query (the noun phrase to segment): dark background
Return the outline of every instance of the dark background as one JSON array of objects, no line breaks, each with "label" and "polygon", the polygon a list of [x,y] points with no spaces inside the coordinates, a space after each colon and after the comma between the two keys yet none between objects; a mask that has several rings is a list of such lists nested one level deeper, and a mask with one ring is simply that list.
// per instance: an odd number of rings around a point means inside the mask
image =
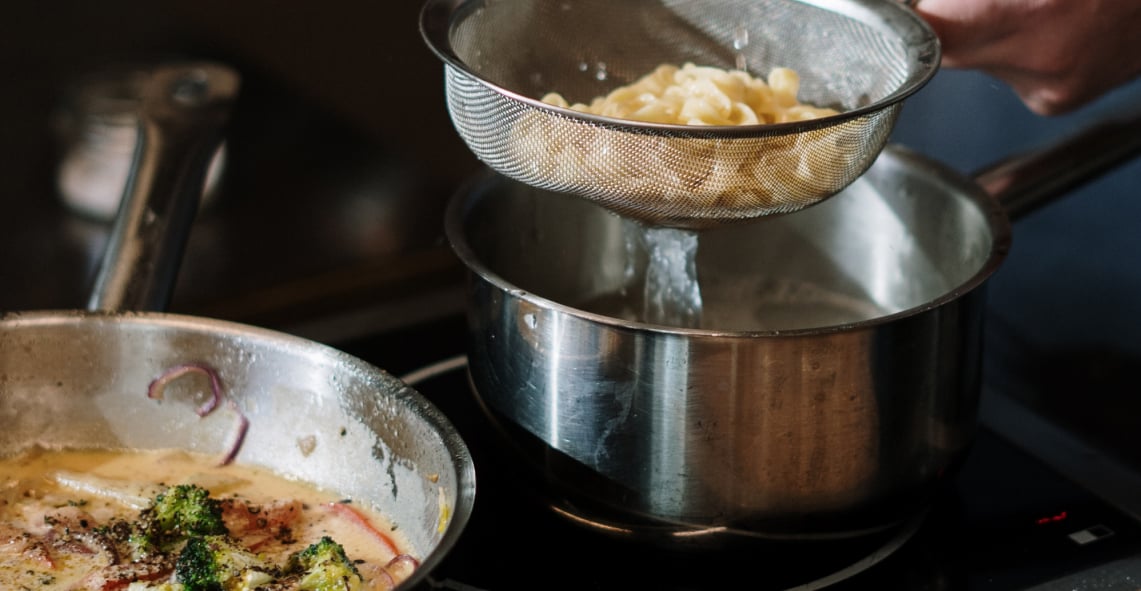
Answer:
[{"label": "dark background", "polygon": [[[200,215],[187,252],[172,310],[264,325],[335,344],[458,315],[462,307],[461,270],[441,237],[443,202],[479,167],[452,130],[442,100],[442,67],[420,39],[417,20],[420,3],[406,0],[301,2],[108,0],[8,3],[0,22],[0,271],[0,310],[82,307],[106,235],[107,225],[74,216],[59,201],[53,181],[61,147],[52,125],[68,86],[80,74],[115,60],[168,56],[219,58],[240,68],[246,78],[230,141],[232,152],[217,203]],[[1019,392],[1026,401],[1141,467],[1130,444],[1138,413],[1137,368],[1141,367],[1141,163],[1133,163],[1016,222],[1013,253],[990,285],[988,382]],[[964,173],[1071,132],[1122,107],[1141,105],[1141,85],[1131,85],[1072,115],[1045,119],[1028,112],[1004,85],[979,73],[944,71],[906,105],[894,138]]]}]

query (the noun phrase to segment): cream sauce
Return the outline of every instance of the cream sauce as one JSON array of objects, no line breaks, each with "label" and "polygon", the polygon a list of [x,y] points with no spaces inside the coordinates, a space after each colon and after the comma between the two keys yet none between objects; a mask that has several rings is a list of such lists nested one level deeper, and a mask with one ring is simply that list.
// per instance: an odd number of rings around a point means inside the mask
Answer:
[{"label": "cream sauce", "polygon": [[[97,553],[75,552],[33,543],[48,538],[51,527],[44,525],[45,513],[57,521],[82,518],[84,528],[96,527],[117,518],[133,521],[159,491],[177,484],[195,484],[208,490],[214,498],[241,500],[231,504],[225,520],[233,535],[279,565],[291,554],[327,535],[341,544],[367,581],[366,589],[386,589],[406,578],[415,562],[406,557],[393,561],[409,547],[385,517],[368,507],[344,502],[337,495],[256,467],[239,465],[216,466],[216,457],[178,451],[38,450],[12,458],[0,458],[0,589],[72,589],[99,566]],[[288,515],[289,536],[269,535],[265,521],[271,527]],[[252,520],[242,509],[247,503],[260,506],[261,512]],[[300,514],[284,510],[300,506]],[[136,584],[132,589],[147,587]]]}]

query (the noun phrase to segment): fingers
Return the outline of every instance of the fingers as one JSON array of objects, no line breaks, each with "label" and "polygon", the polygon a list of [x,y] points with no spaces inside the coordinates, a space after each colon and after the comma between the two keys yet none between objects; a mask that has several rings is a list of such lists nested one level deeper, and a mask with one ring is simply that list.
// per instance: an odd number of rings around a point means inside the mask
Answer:
[{"label": "fingers", "polygon": [[915,11],[930,24],[941,39],[943,67],[981,69],[1008,83],[1032,111],[1042,114],[1057,114],[1071,110],[1138,76],[1141,71],[1141,53],[1135,49],[1141,45],[1141,2],[1132,1],[1014,0],[918,0]]},{"label": "fingers", "polygon": [[1020,69],[994,67],[983,69],[985,73],[1003,81],[1015,93],[1028,109],[1037,114],[1047,116],[1062,114],[1073,110],[1093,97],[1088,95],[1092,88],[1079,86],[1072,88],[1060,85],[1057,79]]},{"label": "fingers", "polygon": [[993,61],[994,46],[1019,33],[1019,28],[1008,4],[989,0],[921,0],[916,6],[916,12],[930,24],[940,38],[945,66],[960,68],[971,68],[982,67]]}]

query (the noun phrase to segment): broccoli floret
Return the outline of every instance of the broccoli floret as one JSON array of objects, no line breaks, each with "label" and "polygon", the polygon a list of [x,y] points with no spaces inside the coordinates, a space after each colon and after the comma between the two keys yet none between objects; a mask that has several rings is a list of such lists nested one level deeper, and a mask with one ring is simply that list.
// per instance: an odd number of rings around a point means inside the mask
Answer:
[{"label": "broccoli floret", "polygon": [[147,555],[157,550],[166,550],[191,536],[224,535],[228,533],[223,521],[221,504],[218,500],[211,498],[208,491],[195,485],[176,485],[155,496],[153,504],[142,512],[134,532],[130,536],[129,543],[135,556]]},{"label": "broccoli floret", "polygon": [[183,586],[184,591],[222,591],[254,589],[273,581],[275,577],[274,568],[224,534],[189,538],[177,559],[175,567],[175,581]]},{"label": "broccoli floret", "polygon": [[291,555],[287,571],[300,574],[297,589],[304,591],[356,591],[362,589],[363,582],[359,572],[353,563],[348,558],[342,546],[326,536],[313,544]]},{"label": "broccoli floret", "polygon": [[153,508],[154,521],[163,533],[176,533],[184,535],[219,535],[227,533],[222,517],[222,509],[219,501],[210,497],[208,490],[194,485],[177,485],[156,496]]}]

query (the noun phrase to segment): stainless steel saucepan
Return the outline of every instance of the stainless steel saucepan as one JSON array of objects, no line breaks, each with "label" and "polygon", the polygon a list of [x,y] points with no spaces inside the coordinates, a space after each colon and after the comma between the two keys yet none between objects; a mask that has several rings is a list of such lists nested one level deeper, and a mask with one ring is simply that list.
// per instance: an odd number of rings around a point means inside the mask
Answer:
[{"label": "stainless steel saucepan", "polygon": [[922,512],[965,455],[976,429],[985,282],[999,267],[1011,243],[1010,217],[1135,154],[1141,146],[1141,118],[1134,116],[1025,158],[1004,162],[973,179],[898,146],[889,148],[863,176],[836,198],[796,213],[699,232],[696,265],[705,313],[695,329],[646,322],[642,309],[647,255],[636,247],[641,227],[578,198],[540,191],[489,173],[456,196],[447,214],[447,236],[468,270],[469,375],[481,404],[539,477],[568,500],[563,508],[606,531],[634,532],[673,541],[741,537],[787,540],[834,539],[890,530]]},{"label": "stainless steel saucepan", "polygon": [[411,588],[426,576],[455,542],[467,522],[474,500],[474,470],[467,448],[447,419],[428,400],[385,371],[329,347],[284,334],[230,322],[164,313],[206,170],[239,85],[235,72],[211,63],[190,63],[157,68],[142,107],[143,142],[88,310],[16,312],[0,317],[0,456],[11,455],[32,446],[135,449],[174,448],[221,454],[232,444],[235,422],[221,410],[201,419],[187,406],[148,400],[148,384],[169,368],[190,362],[215,368],[228,395],[250,422],[237,462],[263,466],[375,506],[393,521],[422,565],[401,588]]}]

